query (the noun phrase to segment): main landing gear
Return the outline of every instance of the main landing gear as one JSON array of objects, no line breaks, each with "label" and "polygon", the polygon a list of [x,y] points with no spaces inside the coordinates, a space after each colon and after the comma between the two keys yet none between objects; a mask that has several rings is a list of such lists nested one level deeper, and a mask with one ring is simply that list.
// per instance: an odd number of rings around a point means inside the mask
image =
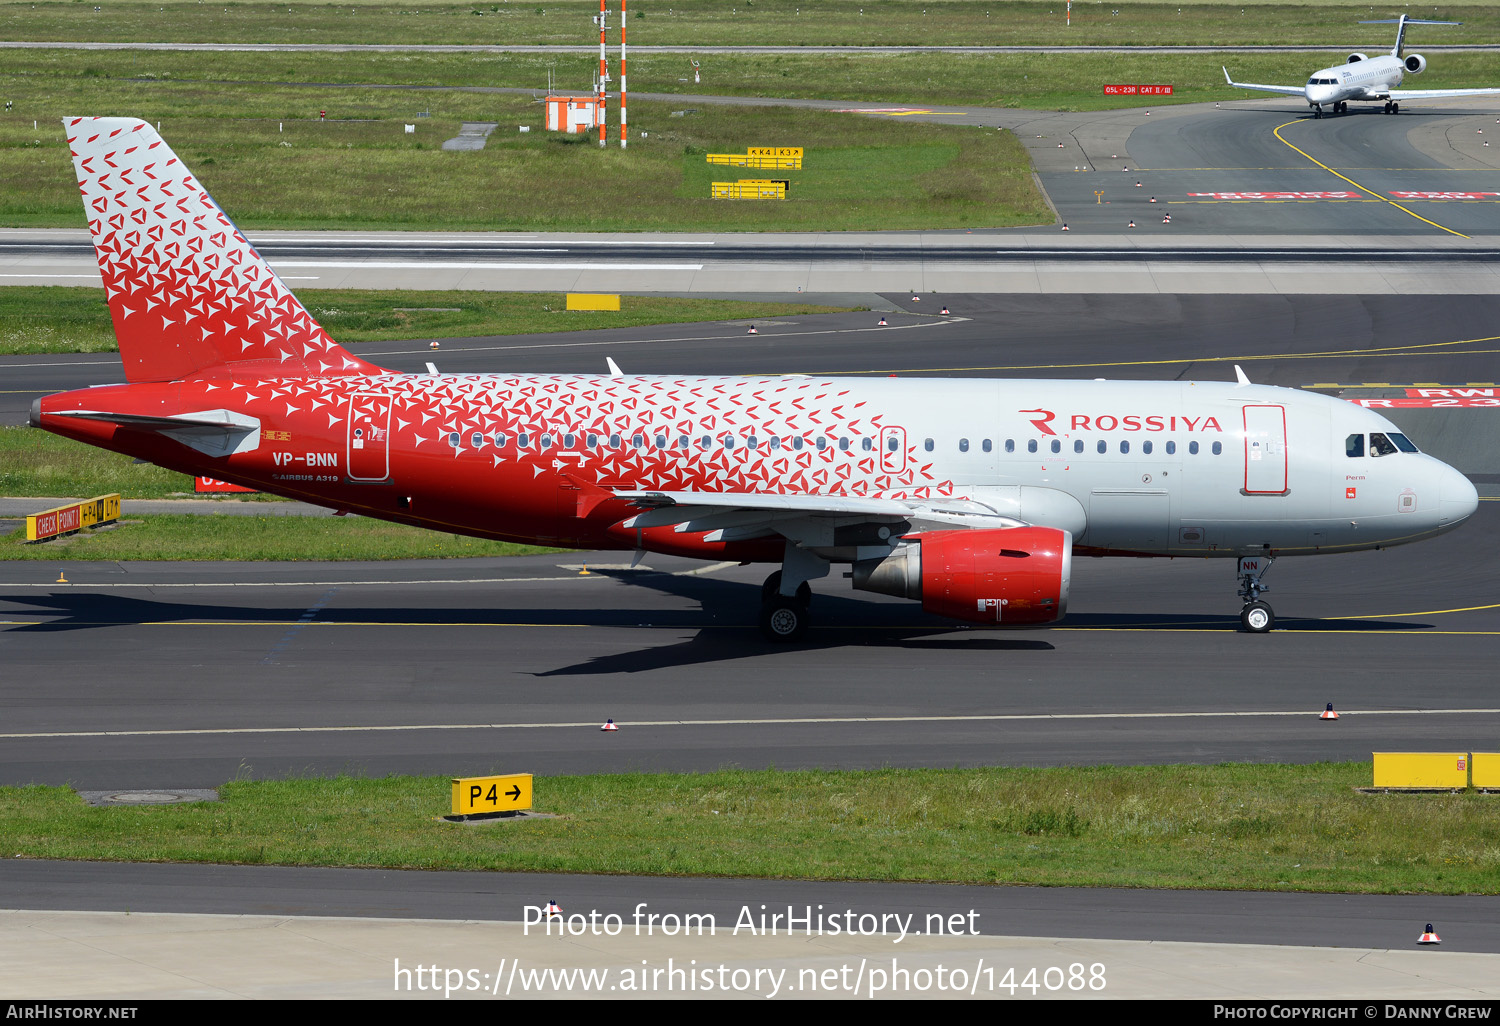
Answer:
[{"label": "main landing gear", "polygon": [[808,629],[811,597],[810,580],[825,577],[829,572],[829,562],[788,540],[782,569],[771,574],[765,581],[762,588],[759,622],[762,633],[768,640],[789,642],[801,639]]},{"label": "main landing gear", "polygon": [[1245,601],[1240,616],[1243,631],[1250,633],[1267,633],[1274,627],[1275,615],[1270,605],[1259,598],[1260,594],[1270,589],[1262,583],[1262,579],[1274,562],[1274,557],[1262,556],[1258,557],[1243,557],[1239,560],[1238,573],[1240,584],[1239,594]]},{"label": "main landing gear", "polygon": [[1386,101],[1383,112],[1387,114],[1395,114],[1399,113],[1399,102],[1395,101]]}]

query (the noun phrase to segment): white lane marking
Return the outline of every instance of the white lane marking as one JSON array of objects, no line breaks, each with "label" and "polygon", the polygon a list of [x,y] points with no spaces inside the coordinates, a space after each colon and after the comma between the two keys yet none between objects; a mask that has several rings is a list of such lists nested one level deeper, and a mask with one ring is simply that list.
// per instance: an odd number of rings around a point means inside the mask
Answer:
[{"label": "white lane marking", "polygon": [[352,269],[390,269],[413,270],[450,269],[479,270],[590,270],[613,271],[652,271],[661,270],[698,271],[703,269],[703,264],[564,262],[437,262],[414,261],[275,261],[276,267]]},{"label": "white lane marking", "polygon": [[435,238],[418,236],[399,238],[367,238],[343,237],[324,240],[310,236],[286,237],[251,236],[251,244],[276,243],[299,244],[308,246],[382,244],[390,243],[408,245],[499,246],[530,242],[561,246],[619,246],[704,247],[716,245],[713,241],[656,241],[559,239],[534,236],[498,239]]},{"label": "white lane marking", "polygon": [[[617,721],[622,727],[733,726],[780,726],[810,724],[835,724],[990,722],[1012,722],[1212,718],[1297,717],[1316,719],[1316,709],[1290,711],[1233,711],[1019,714],[927,716],[890,716],[760,719]],[[25,739],[317,733],[342,732],[406,732],[432,730],[574,729],[581,728],[599,729],[597,720],[569,722],[531,723],[432,724],[296,727],[196,728],[176,729],[14,733],[0,733],[0,739]],[[1473,709],[1382,709],[1341,711],[1340,718],[1364,716],[1489,715],[1500,714],[1500,708]]]}]

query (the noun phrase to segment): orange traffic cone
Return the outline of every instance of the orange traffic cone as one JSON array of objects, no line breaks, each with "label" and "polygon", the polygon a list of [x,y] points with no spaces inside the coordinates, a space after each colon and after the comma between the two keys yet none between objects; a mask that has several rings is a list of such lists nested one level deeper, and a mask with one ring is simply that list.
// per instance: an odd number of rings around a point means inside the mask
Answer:
[{"label": "orange traffic cone", "polygon": [[1166,214],[1163,218],[1162,223],[1167,224],[1171,223],[1171,214]]},{"label": "orange traffic cone", "polygon": [[1331,702],[1327,704],[1326,709],[1319,716],[1320,720],[1338,720],[1339,714],[1335,711]]},{"label": "orange traffic cone", "polygon": [[755,326],[751,325],[748,330],[747,334],[759,334]]},{"label": "orange traffic cone", "polygon": [[887,326],[887,320],[882,316],[878,322],[878,326]]},{"label": "orange traffic cone", "polygon": [[1135,183],[1137,188],[1142,187],[1142,183],[1139,181]]},{"label": "orange traffic cone", "polygon": [[1059,142],[1058,144],[1058,148],[1064,148],[1064,144],[1063,142]]},{"label": "orange traffic cone", "polygon": [[1065,232],[1070,230],[1067,224],[1063,223],[1060,230]]},{"label": "orange traffic cone", "polygon": [[1155,203],[1157,202],[1154,196],[1151,196],[1149,200],[1150,203]]},{"label": "orange traffic cone", "polygon": [[563,918],[563,913],[561,909],[554,900],[550,900],[546,910],[546,914],[547,918]]},{"label": "orange traffic cone", "polygon": [[1130,220],[1127,227],[1132,228],[1132,229],[1136,227],[1134,220]]},{"label": "orange traffic cone", "polygon": [[1429,922],[1417,943],[1420,945],[1435,945],[1441,943],[1440,939],[1433,929],[1433,925]]},{"label": "orange traffic cone", "polygon": [[950,312],[948,306],[944,305],[941,310],[941,315],[948,315]]},{"label": "orange traffic cone", "polygon": [[612,718],[606,720],[606,722],[600,729],[601,731],[606,732],[616,731],[620,728],[614,724]]},{"label": "orange traffic cone", "polygon": [[436,349],[440,348],[440,344],[436,339],[430,342],[429,348]]},{"label": "orange traffic cone", "polygon": [[912,301],[915,302],[920,302],[920,297],[916,295],[912,295]]}]

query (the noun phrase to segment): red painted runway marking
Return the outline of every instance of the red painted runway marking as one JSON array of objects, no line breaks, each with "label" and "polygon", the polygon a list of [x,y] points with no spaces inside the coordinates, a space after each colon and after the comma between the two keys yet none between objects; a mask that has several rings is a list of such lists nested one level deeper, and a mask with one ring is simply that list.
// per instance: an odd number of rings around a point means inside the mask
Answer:
[{"label": "red painted runway marking", "polygon": [[1219,192],[1189,193],[1188,197],[1207,197],[1228,200],[1274,200],[1297,199],[1365,199],[1369,197],[1359,191],[1322,191],[1304,192],[1274,191],[1272,192]]}]

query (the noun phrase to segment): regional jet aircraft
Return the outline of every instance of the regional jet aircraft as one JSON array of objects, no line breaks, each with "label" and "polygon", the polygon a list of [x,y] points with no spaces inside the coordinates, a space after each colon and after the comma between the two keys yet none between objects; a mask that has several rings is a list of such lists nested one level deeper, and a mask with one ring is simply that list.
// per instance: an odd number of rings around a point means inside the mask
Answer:
[{"label": "regional jet aircraft", "polygon": [[622,374],[397,374],[362,360],[332,341],[149,124],[126,118],[71,118],[65,124],[128,383],[53,394],[32,404],[32,425],[167,467],[389,521],[484,538],[779,564],[761,588],[761,627],[771,640],[793,640],[807,630],[811,583],[848,564],[853,588],[919,600],[930,613],[991,626],[1044,625],[1065,615],[1073,555],[1216,557],[1236,562],[1245,631],[1270,631],[1275,616],[1261,597],[1266,569],[1280,556],[1347,552],[1417,541],[1452,529],[1477,510],[1477,491],[1461,473],[1427,455],[1376,412],[1319,394],[1234,382],[651,376]]},{"label": "regional jet aircraft", "polygon": [[1284,86],[1233,82],[1226,68],[1222,69],[1229,85],[1238,88],[1265,91],[1304,97],[1320,119],[1325,104],[1335,113],[1347,113],[1349,101],[1383,101],[1385,114],[1399,113],[1400,100],[1500,94],[1500,88],[1416,90],[1398,88],[1406,73],[1421,74],[1427,67],[1427,60],[1420,54],[1403,55],[1403,39],[1407,25],[1456,25],[1462,23],[1413,19],[1403,15],[1398,19],[1360,22],[1364,24],[1398,24],[1396,42],[1390,54],[1373,57],[1357,52],[1349,54],[1344,64],[1315,71],[1304,86]]}]

